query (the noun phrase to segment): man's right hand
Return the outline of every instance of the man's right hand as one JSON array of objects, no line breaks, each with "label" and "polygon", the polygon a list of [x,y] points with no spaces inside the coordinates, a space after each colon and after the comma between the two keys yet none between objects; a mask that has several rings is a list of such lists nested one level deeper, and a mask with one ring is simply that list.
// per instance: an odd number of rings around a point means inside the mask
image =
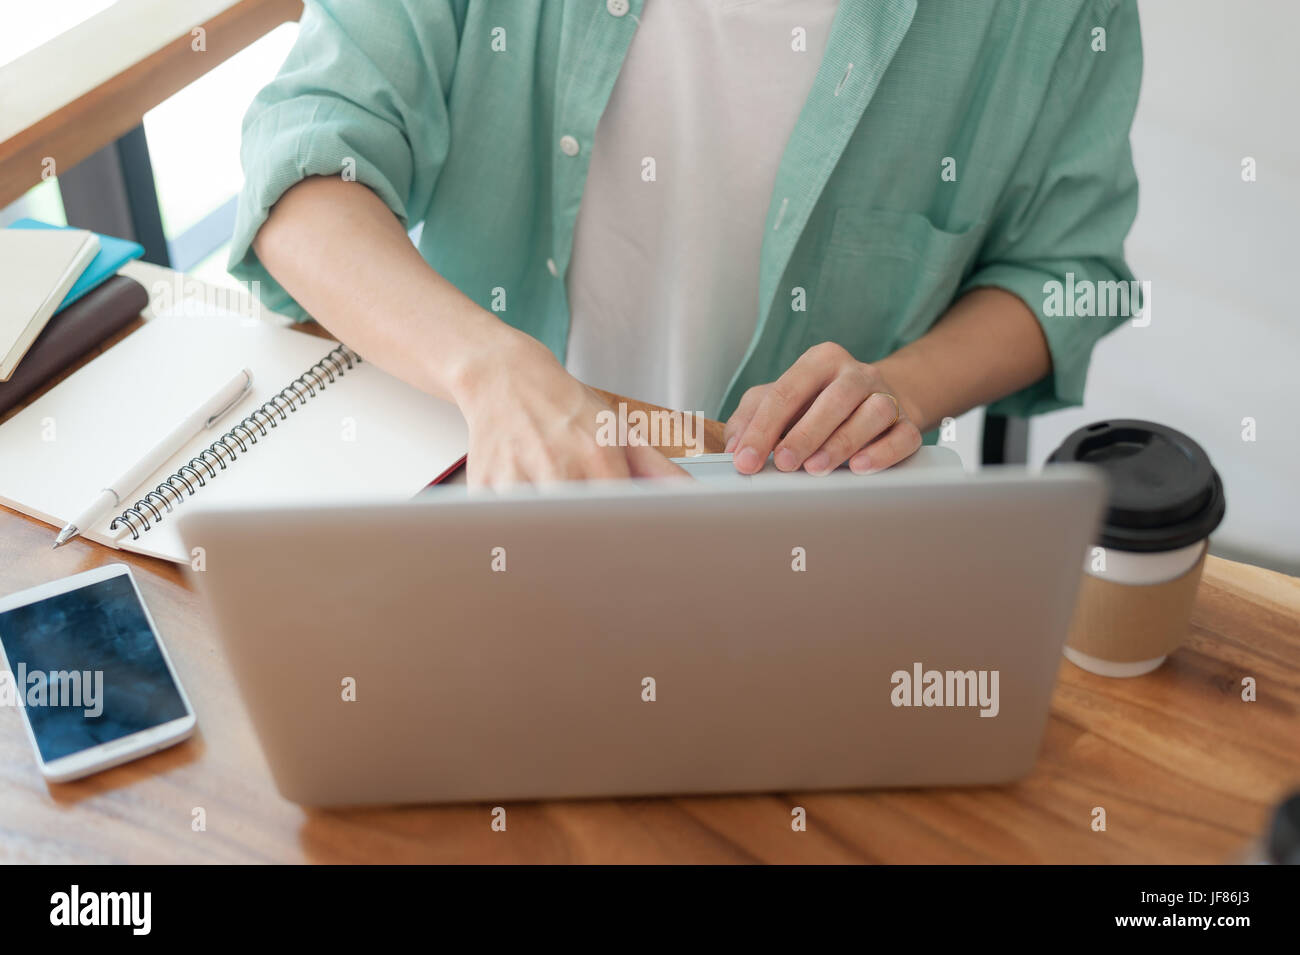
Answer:
[{"label": "man's right hand", "polygon": [[686,477],[686,473],[652,446],[604,446],[597,440],[600,412],[611,410],[597,394],[569,374],[546,347],[529,336],[512,330],[505,340],[460,375],[453,395],[469,425],[468,480],[471,486],[500,487],[515,483],[638,477]]}]

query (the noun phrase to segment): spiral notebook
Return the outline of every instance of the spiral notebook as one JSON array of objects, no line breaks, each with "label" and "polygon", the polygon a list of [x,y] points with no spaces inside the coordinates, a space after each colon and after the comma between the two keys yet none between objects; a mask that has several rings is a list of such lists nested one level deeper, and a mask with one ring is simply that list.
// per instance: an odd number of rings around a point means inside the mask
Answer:
[{"label": "spiral notebook", "polygon": [[156,317],[0,426],[0,503],[59,527],[76,516],[103,486],[119,477],[157,441],[242,367],[253,372],[252,391],[210,430],[203,432],[124,499],[122,510],[82,534],[98,543],[183,563],[193,560],[175,531],[178,510],[232,505],[406,499],[453,470],[464,457],[468,443],[466,424],[455,406],[420,392],[364,361],[338,342],[230,315]]}]

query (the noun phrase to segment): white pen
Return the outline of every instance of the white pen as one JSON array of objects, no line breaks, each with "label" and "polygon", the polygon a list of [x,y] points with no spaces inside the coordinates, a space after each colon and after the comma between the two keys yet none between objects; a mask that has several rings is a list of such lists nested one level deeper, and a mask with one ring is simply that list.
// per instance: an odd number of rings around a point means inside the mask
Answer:
[{"label": "white pen", "polygon": [[200,431],[210,428],[238,403],[252,385],[252,373],[247,368],[242,370],[170,432],[121,477],[111,485],[101,490],[95,499],[76,519],[65,526],[56,537],[53,547],[57,548],[101,520],[108,512],[122,505],[123,497],[139,486],[145,479]]}]

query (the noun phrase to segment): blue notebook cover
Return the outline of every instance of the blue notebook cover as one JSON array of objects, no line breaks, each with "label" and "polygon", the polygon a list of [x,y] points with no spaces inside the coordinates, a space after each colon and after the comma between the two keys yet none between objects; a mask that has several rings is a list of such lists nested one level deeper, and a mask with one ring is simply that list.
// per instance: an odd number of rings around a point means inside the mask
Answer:
[{"label": "blue notebook cover", "polygon": [[[99,251],[73,286],[55,311],[56,315],[113,275],[126,263],[143,255],[144,249],[139,244],[120,238],[97,234],[100,244]],[[13,222],[9,228],[28,229],[59,229],[74,228],[57,226],[31,219],[24,218]]]}]

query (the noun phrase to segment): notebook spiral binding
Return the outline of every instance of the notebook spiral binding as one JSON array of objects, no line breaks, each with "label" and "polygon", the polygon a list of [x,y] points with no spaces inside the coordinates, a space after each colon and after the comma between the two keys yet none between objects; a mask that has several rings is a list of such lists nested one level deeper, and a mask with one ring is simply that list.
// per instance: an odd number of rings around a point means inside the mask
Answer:
[{"label": "notebook spiral binding", "polygon": [[331,383],[361,362],[361,358],[344,345],[339,345],[184,465],[111,522],[110,531],[122,526],[130,528],[133,541],[156,524],[188,495],[192,496],[197,489],[216,477],[261,437],[266,437],[282,421]]}]

